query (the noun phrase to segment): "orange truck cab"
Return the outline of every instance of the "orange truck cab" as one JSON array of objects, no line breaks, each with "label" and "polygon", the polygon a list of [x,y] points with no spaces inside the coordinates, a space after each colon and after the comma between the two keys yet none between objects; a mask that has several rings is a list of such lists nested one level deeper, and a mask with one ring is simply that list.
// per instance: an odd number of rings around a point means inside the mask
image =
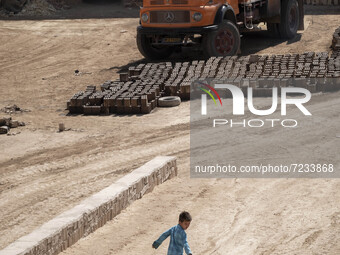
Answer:
[{"label": "orange truck cab", "polygon": [[303,0],[187,0],[143,0],[143,6],[140,11],[140,25],[137,29],[137,42],[138,48],[142,55],[148,59],[153,60],[159,60],[167,58],[171,55],[176,48],[183,47],[197,47],[203,51],[205,57],[235,55],[239,51],[240,45],[240,31],[251,30],[261,22],[265,22],[269,31],[278,37],[290,39],[296,35],[297,31],[303,29],[303,21],[304,15],[303,4]]}]

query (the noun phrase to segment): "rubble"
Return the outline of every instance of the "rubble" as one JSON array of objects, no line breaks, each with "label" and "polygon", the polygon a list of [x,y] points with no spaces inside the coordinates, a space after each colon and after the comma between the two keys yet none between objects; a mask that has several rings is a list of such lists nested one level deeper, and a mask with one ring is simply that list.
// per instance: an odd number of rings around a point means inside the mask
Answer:
[{"label": "rubble", "polygon": [[66,9],[70,8],[70,4],[73,4],[81,2],[81,0],[75,0],[71,1],[63,0],[47,0],[48,3],[52,5],[55,9],[59,10],[60,9]]},{"label": "rubble", "polygon": [[10,2],[0,10],[0,16],[9,17],[16,15],[17,16],[47,16],[51,15],[55,13],[59,10],[66,9],[70,9],[74,5],[78,4],[82,2],[82,0],[19,0],[16,2],[14,1]]},{"label": "rubble", "polygon": [[4,1],[0,1],[0,6],[2,6],[4,10],[7,10],[4,12],[9,12],[11,16],[21,11],[22,9],[25,5],[27,1],[28,0],[2,0]]},{"label": "rubble", "polygon": [[28,1],[26,5],[23,8],[17,15],[18,16],[28,16],[32,15],[37,16],[47,16],[52,14],[56,12],[57,10],[54,6],[47,1],[45,0],[30,0],[32,1]]},{"label": "rubble", "polygon": [[20,126],[25,126],[25,124],[24,122],[20,122],[16,120],[12,120],[12,118],[10,117],[3,117],[1,118],[0,119],[0,134],[8,134],[11,128],[16,128]]},{"label": "rubble", "polygon": [[5,108],[0,109],[0,111],[5,113],[8,114],[12,114],[25,112],[29,112],[31,110],[23,109],[22,109],[15,104],[13,105],[3,107]]},{"label": "rubble", "polygon": [[122,1],[124,6],[130,8],[136,7],[139,8],[143,6],[143,0],[124,0]]}]

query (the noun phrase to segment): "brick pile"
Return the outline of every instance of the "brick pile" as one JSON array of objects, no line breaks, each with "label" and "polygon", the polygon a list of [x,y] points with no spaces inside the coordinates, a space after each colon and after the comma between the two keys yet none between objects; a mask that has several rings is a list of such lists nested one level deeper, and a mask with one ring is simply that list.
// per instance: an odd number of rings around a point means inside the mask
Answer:
[{"label": "brick pile", "polygon": [[157,106],[159,98],[165,96],[178,96],[183,100],[190,100],[190,84],[195,81],[210,81],[214,84],[224,82],[238,86],[245,90],[251,86],[254,90],[254,96],[271,96],[271,87],[280,87],[293,86],[306,88],[313,92],[324,92],[340,90],[340,66],[339,27],[334,34],[333,49],[332,53],[324,52],[308,52],[301,54],[269,55],[231,56],[225,57],[212,57],[206,61],[202,60],[198,61],[173,63],[169,62],[140,64],[129,68],[128,73],[120,73],[120,80],[104,82],[97,91],[96,86],[88,86],[85,91],[77,92],[67,104],[68,109],[71,114],[148,114]]},{"label": "brick pile", "polygon": [[10,130],[12,128],[16,128],[20,126],[25,126],[25,124],[24,122],[20,122],[16,120],[12,120],[12,118],[10,117],[3,117],[1,118],[0,119],[0,135],[3,134],[7,134]]}]

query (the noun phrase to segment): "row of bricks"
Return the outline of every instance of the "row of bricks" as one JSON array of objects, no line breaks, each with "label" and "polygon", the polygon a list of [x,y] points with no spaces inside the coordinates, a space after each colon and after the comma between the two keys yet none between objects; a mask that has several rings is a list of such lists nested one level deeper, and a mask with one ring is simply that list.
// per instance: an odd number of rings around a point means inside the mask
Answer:
[{"label": "row of bricks", "polygon": [[[97,115],[102,114],[147,114],[157,107],[157,99],[149,101],[148,103],[146,99],[145,100],[146,103],[139,104],[137,102],[134,98],[130,100],[129,104],[125,103],[118,105],[112,105],[108,106],[103,104],[99,106],[94,106],[88,105],[73,107],[75,106],[69,106],[68,108],[70,113],[73,114]],[[126,98],[124,98],[124,102],[127,102]],[[141,101],[144,102],[144,100]]]},{"label": "row of bricks", "polygon": [[118,86],[119,89],[116,91],[111,90],[111,87],[107,90],[100,92],[96,92],[94,89],[91,93],[88,89],[84,92],[79,92],[74,95],[71,99],[68,104],[69,106],[73,106],[75,107],[85,105],[92,105],[90,106],[100,105],[107,99],[112,99],[116,100],[122,99],[126,97],[136,97],[140,96],[147,95],[148,99],[151,100],[155,99],[156,96],[159,96],[160,92],[159,91],[159,86],[139,86],[129,83],[130,87],[124,85],[122,89]]}]

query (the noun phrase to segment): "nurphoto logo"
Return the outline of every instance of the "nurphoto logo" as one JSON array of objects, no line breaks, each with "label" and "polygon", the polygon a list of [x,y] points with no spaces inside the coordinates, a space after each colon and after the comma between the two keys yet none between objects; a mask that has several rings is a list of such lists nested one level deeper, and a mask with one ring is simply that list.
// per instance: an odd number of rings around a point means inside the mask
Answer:
[{"label": "nurphoto logo", "polygon": [[[216,95],[220,102],[220,105],[223,106],[222,101],[216,89],[220,91],[227,90],[231,93],[233,102],[233,108],[232,113],[236,116],[240,116],[245,115],[245,96],[241,88],[230,84],[215,84],[214,88],[206,83],[198,82],[207,88],[198,88],[206,93],[201,95],[201,115],[205,116],[208,114],[207,107],[207,95],[210,95],[216,106],[216,101],[211,91]],[[307,89],[295,87],[283,87],[281,90],[281,116],[287,116],[287,105],[295,105],[305,116],[310,116],[312,115],[307,109],[304,104],[310,101],[311,97],[311,92]],[[297,127],[298,123],[296,119],[256,119],[244,120],[236,122],[232,120],[222,119],[213,119],[213,127],[224,125],[230,125],[230,127],[240,126],[247,127],[263,127],[267,123],[271,124],[271,127],[275,127],[275,123],[280,122],[282,127]],[[247,102],[248,110],[253,114],[259,116],[268,116],[272,114],[277,110],[279,93],[277,87],[272,87],[272,101],[270,109],[256,109],[254,105],[253,88],[248,86],[247,91]],[[294,98],[289,97],[289,95],[294,95]]]}]

